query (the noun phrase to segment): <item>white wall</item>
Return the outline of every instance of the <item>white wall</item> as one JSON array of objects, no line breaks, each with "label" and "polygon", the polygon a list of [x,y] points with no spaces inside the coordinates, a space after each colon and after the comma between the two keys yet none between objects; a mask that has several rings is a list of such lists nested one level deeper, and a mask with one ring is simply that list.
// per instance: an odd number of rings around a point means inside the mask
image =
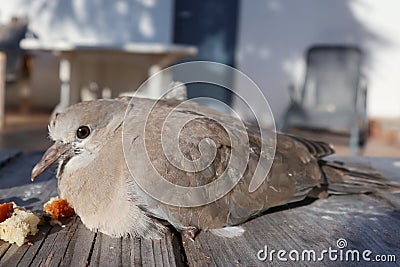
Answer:
[{"label": "white wall", "polygon": [[[251,1],[241,0],[237,59],[237,67],[255,81],[269,101],[276,120],[280,119],[289,102],[288,85],[295,84],[298,88],[301,84],[304,71],[304,52],[308,46],[317,43],[339,43],[356,44],[362,47],[367,55],[367,65],[365,71],[369,79],[369,85],[368,108],[370,117],[400,117],[400,18],[399,14],[400,2],[396,0],[347,0],[305,0],[301,1],[287,0],[255,0]],[[261,104],[254,109],[261,114],[265,112]],[[238,83],[236,88],[239,93],[246,92],[246,88],[241,88]]]},{"label": "white wall", "polygon": [[29,28],[43,40],[64,40],[82,43],[100,43],[104,44],[115,43],[123,43],[132,41],[141,42],[164,42],[169,43],[171,39],[172,0],[117,0],[113,1],[107,0],[15,0],[11,1],[1,1],[0,8],[0,18],[1,22],[8,21],[11,16],[26,16],[30,19]]},{"label": "white wall", "polygon": [[[246,73],[259,85],[271,104],[276,119],[280,119],[289,101],[288,85],[294,83],[298,88],[302,82],[303,68],[303,53],[308,46],[315,43],[348,43],[360,45],[368,54],[368,63],[366,71],[369,78],[369,96],[368,101],[369,115],[373,117],[400,117],[400,74],[400,17],[398,13],[400,6],[399,0],[331,0],[242,0],[240,10],[237,57],[237,67]],[[17,0],[7,1],[3,0],[0,4],[0,22],[7,22],[13,15],[29,17],[31,30],[41,38],[50,40],[61,39],[84,43],[106,43],[135,41],[171,43],[174,0]],[[55,58],[48,55],[40,54],[36,57],[32,82],[34,105],[53,107],[58,98],[58,64]],[[247,90],[239,85],[236,90],[241,94]],[[253,108],[259,112],[264,112],[261,104]]]},{"label": "white wall", "polygon": [[[28,17],[30,30],[41,39],[50,41],[57,40],[71,41],[75,43],[96,44],[111,44],[131,42],[146,42],[171,43],[172,35],[173,0],[49,0],[14,0],[10,1],[2,0],[0,4],[0,22],[4,23],[9,21],[12,16]],[[58,65],[57,58],[47,53],[37,53],[35,57],[31,82],[33,106],[52,108],[58,101],[59,94]]]}]

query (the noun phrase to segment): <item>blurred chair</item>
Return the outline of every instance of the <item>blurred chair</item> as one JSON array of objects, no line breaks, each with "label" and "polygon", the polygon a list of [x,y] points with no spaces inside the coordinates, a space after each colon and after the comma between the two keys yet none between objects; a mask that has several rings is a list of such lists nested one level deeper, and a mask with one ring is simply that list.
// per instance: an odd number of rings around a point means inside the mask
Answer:
[{"label": "blurred chair", "polygon": [[1,70],[0,77],[1,88],[0,101],[0,127],[4,127],[4,122],[6,91],[12,88],[19,91],[18,93],[21,100],[21,111],[27,111],[29,107],[29,98],[30,94],[28,85],[27,84],[29,59],[22,49],[20,48],[19,43],[26,35],[28,22],[24,19],[14,18],[7,24],[0,26],[0,65]]},{"label": "blurred chair", "polygon": [[367,121],[366,106],[367,90],[366,81],[361,72],[363,58],[363,54],[359,47],[340,45],[336,46],[324,45],[318,45],[308,49],[306,53],[306,72],[303,86],[301,92],[296,92],[293,86],[290,89],[291,103],[283,119],[283,124],[282,131],[305,136],[329,142],[334,144],[345,137],[347,143],[349,141],[351,153],[353,155],[360,151],[365,145],[367,137]]}]

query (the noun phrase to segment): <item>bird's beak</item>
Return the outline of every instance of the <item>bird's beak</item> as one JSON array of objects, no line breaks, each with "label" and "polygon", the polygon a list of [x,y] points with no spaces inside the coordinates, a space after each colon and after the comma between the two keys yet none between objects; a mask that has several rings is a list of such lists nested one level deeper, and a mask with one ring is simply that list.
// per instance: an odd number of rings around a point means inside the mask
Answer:
[{"label": "bird's beak", "polygon": [[55,142],[51,147],[47,149],[47,150],[42,157],[40,161],[36,164],[32,170],[31,177],[31,181],[33,181],[40,175],[53,165],[62,155],[70,149],[71,145],[69,144],[63,144],[59,142]]}]

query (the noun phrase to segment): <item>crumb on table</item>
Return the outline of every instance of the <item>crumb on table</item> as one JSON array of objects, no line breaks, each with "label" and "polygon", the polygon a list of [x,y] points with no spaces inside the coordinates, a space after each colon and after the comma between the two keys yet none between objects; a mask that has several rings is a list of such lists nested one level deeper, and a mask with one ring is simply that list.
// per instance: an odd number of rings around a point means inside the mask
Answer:
[{"label": "crumb on table", "polygon": [[0,223],[11,217],[12,214],[14,209],[14,204],[13,202],[9,202],[9,203],[0,204]]},{"label": "crumb on table", "polygon": [[51,198],[44,206],[44,211],[45,211],[50,214],[54,218],[68,217],[72,217],[75,213],[73,209],[69,204],[67,200],[56,197],[55,198]]}]

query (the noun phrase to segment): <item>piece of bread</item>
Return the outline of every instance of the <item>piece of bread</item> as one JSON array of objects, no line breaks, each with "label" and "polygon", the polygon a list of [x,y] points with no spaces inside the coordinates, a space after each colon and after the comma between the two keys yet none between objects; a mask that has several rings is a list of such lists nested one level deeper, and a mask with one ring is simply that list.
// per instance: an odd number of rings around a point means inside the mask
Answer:
[{"label": "piece of bread", "polygon": [[44,204],[44,211],[45,211],[51,215],[54,219],[57,219],[63,217],[72,217],[75,213],[73,209],[65,199],[62,199],[58,197],[54,197]]},{"label": "piece of bread", "polygon": [[4,221],[10,217],[11,217],[14,207],[14,203],[10,202],[8,203],[0,204],[0,223]]},{"label": "piece of bread", "polygon": [[11,216],[0,223],[0,239],[1,239],[10,243],[15,243],[19,246],[22,246],[27,240],[27,235],[35,235],[38,231],[37,226],[40,220],[33,212],[23,209],[19,207],[14,203],[10,202],[13,206],[13,210]]}]

